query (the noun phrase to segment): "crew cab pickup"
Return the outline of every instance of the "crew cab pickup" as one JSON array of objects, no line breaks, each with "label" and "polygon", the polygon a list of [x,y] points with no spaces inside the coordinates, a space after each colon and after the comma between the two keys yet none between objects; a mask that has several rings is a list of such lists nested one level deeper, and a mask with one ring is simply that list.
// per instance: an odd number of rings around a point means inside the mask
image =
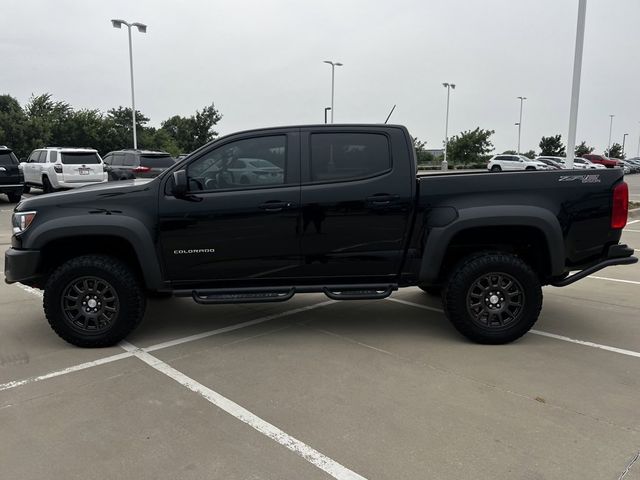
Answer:
[{"label": "crew cab pickup", "polygon": [[620,168],[589,172],[561,170],[527,172],[418,174],[410,133],[400,125],[313,125],[262,129],[228,135],[205,145],[152,180],[134,180],[91,186],[22,201],[14,210],[12,246],[5,254],[5,280],[44,289],[44,313],[55,332],[76,346],[97,347],[115,344],[136,327],[143,317],[147,295],[186,296],[201,304],[282,302],[299,293],[322,292],[334,300],[384,299],[400,287],[417,286],[428,292],[441,292],[446,314],[458,331],[475,342],[494,344],[510,342],[525,334],[537,320],[542,304],[542,285],[565,286],[607,266],[636,263],[632,249],[618,243],[627,220],[628,190]]}]

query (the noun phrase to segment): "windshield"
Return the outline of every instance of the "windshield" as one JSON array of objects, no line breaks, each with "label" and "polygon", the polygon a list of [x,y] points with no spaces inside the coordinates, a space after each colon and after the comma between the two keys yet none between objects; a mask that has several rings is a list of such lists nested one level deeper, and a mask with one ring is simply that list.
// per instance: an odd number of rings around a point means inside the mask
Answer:
[{"label": "windshield", "polygon": [[63,152],[61,155],[61,160],[63,164],[75,165],[80,164],[101,164],[100,159],[97,153],[85,152]]},{"label": "windshield", "polygon": [[146,166],[152,168],[168,168],[174,164],[173,158],[169,155],[143,155],[140,157],[141,165]]},{"label": "windshield", "polygon": [[12,153],[14,152],[10,152],[4,151],[6,152],[0,152],[0,165],[16,165],[19,163],[17,157]]}]

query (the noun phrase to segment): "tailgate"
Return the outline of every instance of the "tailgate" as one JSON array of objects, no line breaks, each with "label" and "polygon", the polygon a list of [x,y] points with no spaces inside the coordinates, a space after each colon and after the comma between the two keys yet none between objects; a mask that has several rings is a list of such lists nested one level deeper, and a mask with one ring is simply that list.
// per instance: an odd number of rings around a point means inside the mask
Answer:
[{"label": "tailgate", "polygon": [[62,152],[61,159],[63,170],[63,181],[71,183],[78,182],[102,182],[104,177],[103,163],[97,153],[93,152]]},{"label": "tailgate", "polygon": [[7,185],[23,184],[23,175],[19,168],[19,163],[13,152],[0,152],[0,186]]}]

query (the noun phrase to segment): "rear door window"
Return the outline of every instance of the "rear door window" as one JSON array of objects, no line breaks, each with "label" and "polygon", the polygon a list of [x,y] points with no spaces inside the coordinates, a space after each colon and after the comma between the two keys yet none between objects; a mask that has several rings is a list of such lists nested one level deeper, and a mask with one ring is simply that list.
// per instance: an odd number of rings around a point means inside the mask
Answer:
[{"label": "rear door window", "polygon": [[124,154],[120,153],[117,153],[113,155],[113,160],[112,165],[115,166],[123,166]]},{"label": "rear door window", "polygon": [[10,152],[4,151],[6,152],[0,152],[0,165],[8,166],[11,165],[16,165],[19,163],[17,157],[12,153],[14,152]]},{"label": "rear door window", "polygon": [[391,159],[388,139],[385,135],[370,133],[315,133],[311,135],[311,153],[310,178],[312,182],[331,182],[370,177],[383,174],[391,169]]},{"label": "rear door window", "polygon": [[83,152],[62,152],[61,155],[61,162],[67,165],[90,164],[99,164],[100,160],[97,153]]},{"label": "rear door window", "polygon": [[56,151],[52,151],[50,152],[49,161],[51,163],[56,163],[57,159],[58,152]]},{"label": "rear door window", "polygon": [[141,165],[152,168],[167,168],[174,165],[174,161],[172,157],[168,155],[142,155],[140,158]]}]

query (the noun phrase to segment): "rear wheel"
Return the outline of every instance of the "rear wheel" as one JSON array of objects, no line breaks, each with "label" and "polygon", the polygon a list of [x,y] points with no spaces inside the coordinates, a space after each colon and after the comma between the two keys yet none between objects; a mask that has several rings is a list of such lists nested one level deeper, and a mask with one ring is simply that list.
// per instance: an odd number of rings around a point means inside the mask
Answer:
[{"label": "rear wheel", "polygon": [[69,260],[54,271],[46,282],[44,293],[44,308],[47,319],[53,330],[62,338],[72,344],[83,347],[104,347],[114,345],[127,336],[142,320],[145,308],[146,300],[137,278],[125,264],[116,258],[99,255],[86,255]]},{"label": "rear wheel", "polygon": [[485,344],[502,344],[514,341],[529,331],[537,320],[542,306],[542,292],[540,282],[535,272],[520,258],[512,254],[487,252],[466,258],[454,270],[446,286],[443,297],[445,313],[456,329],[472,341]]},{"label": "rear wheel", "polygon": [[498,165],[494,165],[491,167],[491,171],[496,172],[500,172],[502,170],[500,166]]},{"label": "rear wheel", "polygon": [[52,193],[55,191],[54,190],[48,178],[49,177],[43,176],[42,181],[42,189],[44,194]]},{"label": "rear wheel", "polygon": [[21,200],[22,194],[21,192],[11,192],[6,194],[10,203],[17,203]]}]

